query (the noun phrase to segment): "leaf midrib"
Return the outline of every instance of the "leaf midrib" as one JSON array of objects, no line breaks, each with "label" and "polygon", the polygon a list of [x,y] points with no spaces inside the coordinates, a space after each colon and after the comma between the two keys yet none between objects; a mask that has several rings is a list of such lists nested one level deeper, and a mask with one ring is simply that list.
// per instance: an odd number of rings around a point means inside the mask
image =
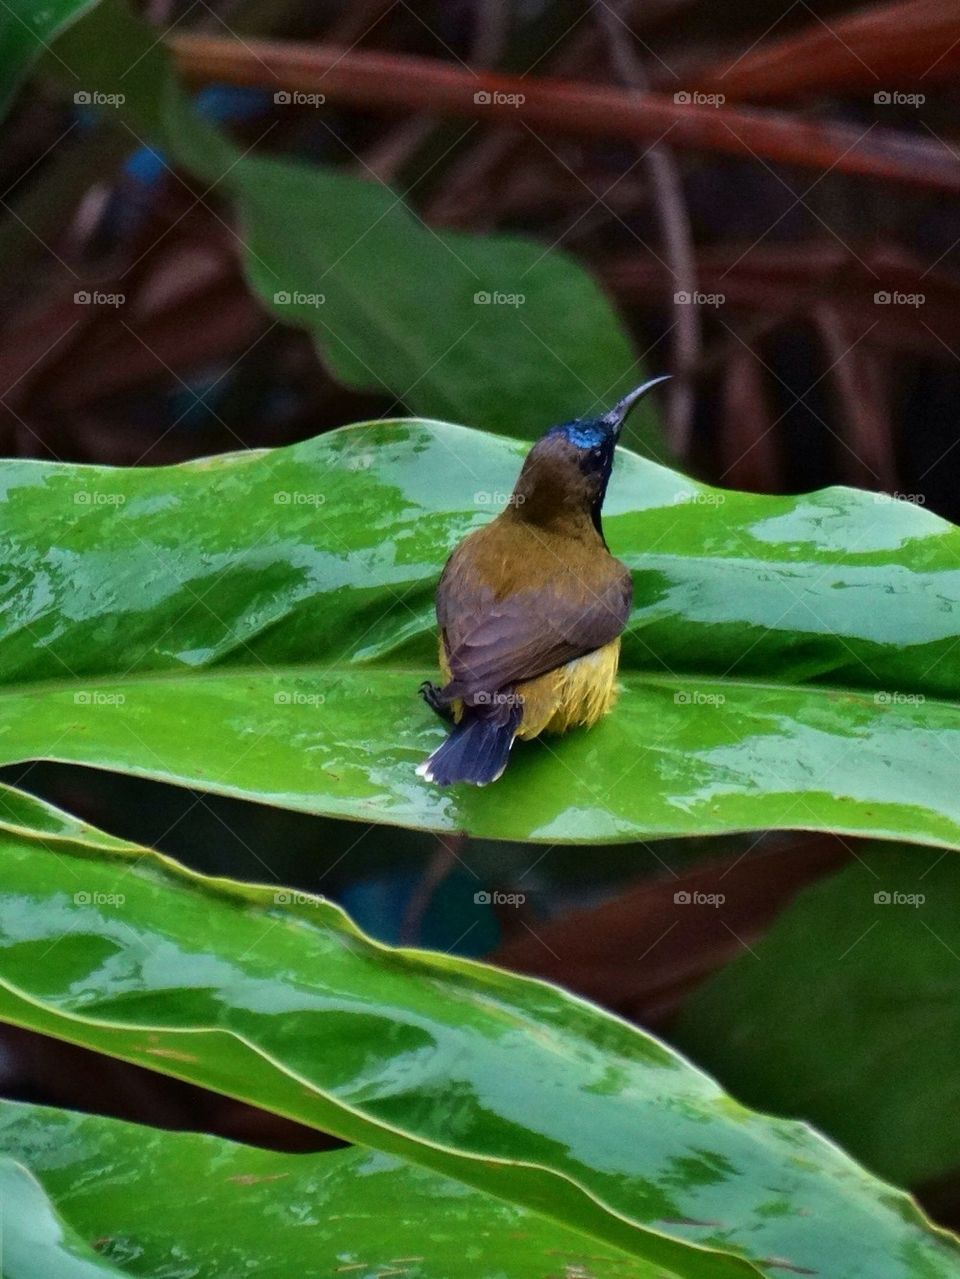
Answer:
[{"label": "leaf midrib", "polygon": [[[159,670],[138,674],[98,674],[67,679],[25,681],[19,684],[0,684],[0,698],[31,697],[105,687],[132,687],[141,685],[199,681],[218,682],[233,679],[277,680],[282,678],[301,679],[315,676],[340,677],[382,674],[413,679],[435,676],[435,668],[417,664],[399,665],[348,663],[318,664],[301,663],[259,667],[254,666]],[[688,685],[693,682],[703,685],[780,693],[803,692],[871,700],[876,692],[890,691],[879,687],[871,688],[814,682],[793,682],[738,678],[688,670],[667,674],[620,668],[619,679],[624,682],[667,687]],[[890,703],[888,707],[933,705],[960,712],[960,705],[948,699],[917,693],[924,699],[915,703]]]}]

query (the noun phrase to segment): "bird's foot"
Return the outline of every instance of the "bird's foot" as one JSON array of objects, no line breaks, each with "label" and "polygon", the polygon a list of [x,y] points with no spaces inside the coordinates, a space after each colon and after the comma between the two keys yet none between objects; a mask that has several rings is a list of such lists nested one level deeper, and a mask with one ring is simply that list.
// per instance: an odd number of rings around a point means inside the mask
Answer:
[{"label": "bird's foot", "polygon": [[452,708],[441,698],[441,690],[430,681],[424,681],[420,686],[418,692],[425,702],[445,723],[451,724],[455,723]]}]

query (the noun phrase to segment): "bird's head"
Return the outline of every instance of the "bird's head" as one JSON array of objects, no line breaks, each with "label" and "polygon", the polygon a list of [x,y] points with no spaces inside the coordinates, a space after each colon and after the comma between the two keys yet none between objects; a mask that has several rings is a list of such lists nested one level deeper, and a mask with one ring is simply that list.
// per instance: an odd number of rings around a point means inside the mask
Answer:
[{"label": "bird's head", "polygon": [[600,514],[612,467],[615,449],[624,423],[632,408],[655,386],[669,379],[667,375],[652,379],[629,393],[603,416],[578,419],[552,427],[537,442],[526,457],[510,506],[518,518],[542,525],[568,522],[587,515],[602,536]]}]

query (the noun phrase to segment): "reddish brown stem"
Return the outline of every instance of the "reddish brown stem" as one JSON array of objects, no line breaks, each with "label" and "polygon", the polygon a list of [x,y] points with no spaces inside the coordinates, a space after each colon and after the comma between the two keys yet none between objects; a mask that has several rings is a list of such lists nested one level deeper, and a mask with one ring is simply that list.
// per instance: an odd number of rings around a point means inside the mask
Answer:
[{"label": "reddish brown stem", "polygon": [[703,92],[721,92],[729,99],[784,100],[803,94],[865,91],[892,93],[954,80],[960,67],[960,11],[940,0],[897,0],[830,19],[829,25],[819,18],[799,33],[763,42],[746,56],[711,65],[690,80]]},{"label": "reddish brown stem", "polygon": [[180,68],[191,79],[323,94],[327,99],[371,110],[401,108],[502,124],[512,122],[553,134],[646,142],[667,140],[672,148],[737,154],[824,171],[831,169],[926,189],[960,192],[960,162],[942,144],[885,129],[868,131],[844,125],[803,121],[784,113],[678,102],[665,95],[634,92],[577,82],[482,73],[429,58],[283,41],[239,42],[230,38],[178,34],[170,42]]}]

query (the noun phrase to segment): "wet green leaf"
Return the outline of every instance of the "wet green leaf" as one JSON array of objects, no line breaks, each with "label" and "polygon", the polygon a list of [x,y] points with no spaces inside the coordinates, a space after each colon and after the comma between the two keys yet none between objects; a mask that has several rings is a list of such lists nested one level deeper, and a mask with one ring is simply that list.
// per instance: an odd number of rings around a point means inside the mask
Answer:
[{"label": "wet green leaf", "polygon": [[100,1257],[60,1215],[40,1184],[26,1167],[5,1155],[0,1155],[0,1265],[4,1279],[114,1279],[124,1273],[107,1260]]},{"label": "wet green leaf", "polygon": [[127,470],[15,461],[0,463],[0,536],[7,551],[0,575],[0,763],[40,757],[93,765],[336,816],[513,839],[595,842],[768,827],[830,829],[960,846],[960,711],[954,703],[960,686],[960,531],[908,504],[844,488],[787,498],[717,492],[623,451],[618,458],[605,523],[609,544],[634,570],[636,601],[624,645],[621,703],[597,729],[517,747],[506,776],[492,788],[439,790],[415,777],[415,766],[441,738],[443,728],[415,695],[420,680],[436,675],[433,592],[444,558],[460,538],[499,509],[512,488],[524,446],[441,423],[397,422],[355,426],[288,448],[159,469]]},{"label": "wet green leaf", "polygon": [[960,868],[952,857],[910,848],[865,851],[844,871],[805,890],[745,959],[734,962],[693,996],[676,1028],[681,1046],[714,1073],[742,1100],[758,1107],[809,1119],[882,1175],[902,1184],[915,1185],[955,1172],[960,1162],[960,1117],[956,1063],[960,1031]]},{"label": "wet green leaf", "polygon": [[[95,1242],[104,1263],[89,1276],[122,1273],[143,1279],[254,1274],[260,1279],[288,1279],[294,1275],[344,1275],[351,1279],[448,1279],[455,1275],[470,1279],[541,1279],[548,1274],[588,1273],[598,1279],[672,1279],[667,1273],[521,1208],[391,1156],[361,1148],[311,1155],[282,1155],[200,1134],[160,1131],[118,1121],[30,1105],[0,1102],[0,1149],[28,1166],[60,1213],[80,1238]],[[74,1279],[67,1267],[50,1271],[50,1279]],[[21,1273],[31,1279],[47,1274],[35,1267]],[[18,1223],[30,1220],[16,1202]],[[19,1279],[20,1272],[4,1266],[4,1275]]]},{"label": "wet green leaf", "polygon": [[809,1128],[747,1111],[660,1042],[566,993],[541,983],[449,956],[386,948],[363,937],[339,910],[319,899],[194,876],[148,850],[105,851],[92,836],[50,845],[21,834],[0,834],[0,1017],[219,1090],[448,1176],[691,1279],[731,1279],[757,1272],[779,1279],[784,1268],[852,1279],[868,1274],[891,1279],[933,1279],[960,1274],[960,1249],[932,1230],[906,1196],[875,1180]]}]

